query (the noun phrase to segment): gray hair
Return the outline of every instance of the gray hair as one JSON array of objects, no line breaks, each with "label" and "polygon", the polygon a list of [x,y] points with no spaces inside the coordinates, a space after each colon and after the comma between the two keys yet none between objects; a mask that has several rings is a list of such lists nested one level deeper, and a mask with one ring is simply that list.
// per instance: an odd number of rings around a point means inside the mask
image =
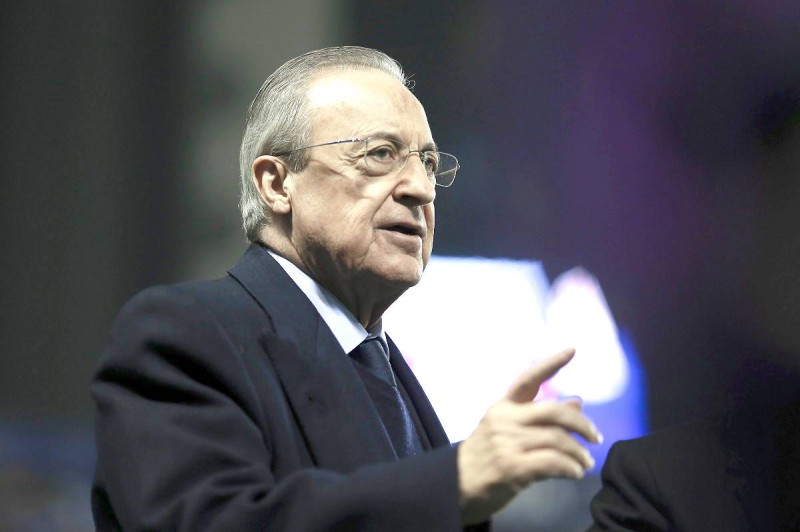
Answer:
[{"label": "gray hair", "polygon": [[[241,196],[239,204],[248,241],[258,241],[260,229],[269,221],[268,207],[262,202],[252,178],[252,165],[254,160],[261,155],[287,152],[307,145],[310,137],[310,120],[306,104],[306,93],[311,82],[324,71],[353,69],[357,70],[376,69],[389,74],[405,85],[409,86],[400,63],[378,50],[353,46],[326,48],[309,52],[286,62],[265,80],[249,108],[240,150],[240,164]],[[305,151],[297,151],[286,156],[290,170],[296,172],[302,170],[307,161]]]}]

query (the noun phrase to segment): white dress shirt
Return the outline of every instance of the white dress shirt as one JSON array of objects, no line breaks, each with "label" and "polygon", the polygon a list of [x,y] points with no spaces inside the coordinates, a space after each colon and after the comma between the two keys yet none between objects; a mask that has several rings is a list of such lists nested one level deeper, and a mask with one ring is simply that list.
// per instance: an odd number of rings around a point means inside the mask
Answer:
[{"label": "white dress shirt", "polygon": [[332,332],[345,353],[349,353],[366,339],[375,337],[380,338],[388,354],[388,347],[382,325],[382,319],[380,319],[368,330],[363,327],[353,315],[335,296],[291,262],[270,250],[268,250],[270,254],[278,263],[312,303]]}]

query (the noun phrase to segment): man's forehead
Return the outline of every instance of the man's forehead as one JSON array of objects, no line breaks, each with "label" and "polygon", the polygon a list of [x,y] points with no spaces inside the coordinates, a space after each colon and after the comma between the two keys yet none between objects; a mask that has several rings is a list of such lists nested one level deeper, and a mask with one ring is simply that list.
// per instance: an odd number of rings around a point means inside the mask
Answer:
[{"label": "man's forehead", "polygon": [[424,109],[414,95],[396,78],[382,71],[373,69],[356,70],[335,70],[322,74],[310,84],[307,93],[312,122],[313,142],[326,142],[335,138],[372,136],[382,132],[391,131],[393,137],[397,137],[410,144],[429,145],[433,142]]},{"label": "man's forehead", "polygon": [[[307,96],[310,109],[317,117],[327,121],[337,122],[342,121],[371,122],[375,120],[384,124],[388,121],[399,121],[414,128],[422,127],[428,129],[427,118],[421,104],[416,98],[402,83],[392,76],[378,69],[334,71],[323,75],[312,82],[307,92]],[[354,124],[363,126],[367,124]]]},{"label": "man's forehead", "polygon": [[307,92],[307,97],[312,107],[320,107],[342,103],[357,103],[362,102],[366,99],[376,99],[397,97],[417,101],[409,91],[395,78],[384,72],[372,69],[364,70],[335,70],[323,73],[311,83]]}]

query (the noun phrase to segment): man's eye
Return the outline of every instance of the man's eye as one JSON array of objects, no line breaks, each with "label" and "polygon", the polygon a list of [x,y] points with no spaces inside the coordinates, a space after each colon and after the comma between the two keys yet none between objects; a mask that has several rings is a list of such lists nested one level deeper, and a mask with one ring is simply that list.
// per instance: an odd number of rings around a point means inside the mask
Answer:
[{"label": "man's eye", "polygon": [[389,146],[383,146],[372,149],[370,149],[367,155],[372,160],[385,162],[388,161],[392,161],[396,159],[396,150]]},{"label": "man's eye", "polygon": [[439,165],[439,161],[438,154],[431,152],[424,152],[422,155],[422,160],[425,167],[429,172],[434,173],[438,170]]}]

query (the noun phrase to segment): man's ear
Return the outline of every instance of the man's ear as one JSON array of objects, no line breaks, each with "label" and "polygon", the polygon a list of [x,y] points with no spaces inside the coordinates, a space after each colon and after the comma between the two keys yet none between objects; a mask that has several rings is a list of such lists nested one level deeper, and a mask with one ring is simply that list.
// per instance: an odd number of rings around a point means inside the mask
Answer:
[{"label": "man's ear", "polygon": [[289,173],[285,164],[281,159],[268,155],[262,155],[255,159],[252,166],[252,178],[262,200],[275,215],[288,214],[291,210],[290,195],[285,184],[286,177]]}]

